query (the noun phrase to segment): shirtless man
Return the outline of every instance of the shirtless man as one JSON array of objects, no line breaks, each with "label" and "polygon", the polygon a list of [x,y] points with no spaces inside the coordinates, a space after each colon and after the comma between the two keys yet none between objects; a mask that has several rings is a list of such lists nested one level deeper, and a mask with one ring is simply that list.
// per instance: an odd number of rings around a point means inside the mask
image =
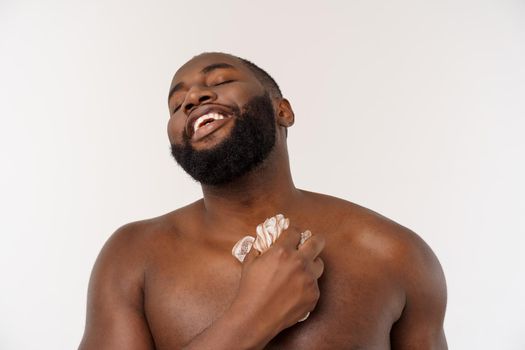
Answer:
[{"label": "shirtless man", "polygon": [[[379,349],[447,349],[443,326],[446,303],[446,287],[443,273],[437,258],[421,238],[406,228],[370,210],[344,200],[295,188],[291,175],[286,142],[288,129],[294,122],[294,112],[272,78],[252,63],[228,54],[206,53],[193,58],[176,72],[170,88],[168,134],[175,160],[202,185],[203,198],[182,208],[156,218],[127,224],[116,231],[104,246],[94,266],[89,287],[86,327],[80,350],[122,349]],[[265,219],[283,213],[292,224],[263,255],[252,249],[242,264],[232,256],[231,249],[239,239],[248,234],[255,235],[255,227]],[[299,247],[300,233],[308,229],[314,234]],[[297,322],[308,312],[312,314],[303,322]]]}]

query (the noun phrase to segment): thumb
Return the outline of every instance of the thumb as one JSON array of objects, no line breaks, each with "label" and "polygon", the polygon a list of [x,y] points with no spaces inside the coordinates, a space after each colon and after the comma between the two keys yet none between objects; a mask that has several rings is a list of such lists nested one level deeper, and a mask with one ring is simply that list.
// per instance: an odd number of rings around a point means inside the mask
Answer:
[{"label": "thumb", "polygon": [[249,264],[254,260],[260,255],[260,252],[252,246],[250,250],[243,260],[243,265],[245,265]]}]

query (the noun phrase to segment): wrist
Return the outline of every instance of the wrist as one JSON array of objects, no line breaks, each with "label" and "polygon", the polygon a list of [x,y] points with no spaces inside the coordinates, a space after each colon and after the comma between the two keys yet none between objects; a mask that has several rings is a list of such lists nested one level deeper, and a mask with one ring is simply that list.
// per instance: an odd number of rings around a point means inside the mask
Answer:
[{"label": "wrist", "polygon": [[261,318],[259,314],[254,312],[252,308],[238,301],[235,301],[223,316],[222,321],[227,323],[234,330],[235,338],[238,340],[236,348],[249,350],[259,349],[263,349],[267,344],[278,332],[270,323]]}]

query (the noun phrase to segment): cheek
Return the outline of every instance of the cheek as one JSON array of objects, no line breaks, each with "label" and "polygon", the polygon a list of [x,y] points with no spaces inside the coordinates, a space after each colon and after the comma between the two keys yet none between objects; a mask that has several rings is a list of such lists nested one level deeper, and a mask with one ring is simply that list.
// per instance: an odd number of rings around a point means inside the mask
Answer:
[{"label": "cheek", "polygon": [[185,119],[180,117],[174,116],[173,116],[168,120],[167,127],[167,131],[169,140],[171,144],[175,143],[180,144],[182,144],[183,140],[182,136],[184,132],[185,126]]},{"label": "cheek", "polygon": [[264,94],[264,89],[252,83],[247,83],[239,82],[235,87],[235,89],[230,89],[221,93],[221,97],[226,104],[233,105],[237,105],[238,107],[242,107],[254,97]]}]

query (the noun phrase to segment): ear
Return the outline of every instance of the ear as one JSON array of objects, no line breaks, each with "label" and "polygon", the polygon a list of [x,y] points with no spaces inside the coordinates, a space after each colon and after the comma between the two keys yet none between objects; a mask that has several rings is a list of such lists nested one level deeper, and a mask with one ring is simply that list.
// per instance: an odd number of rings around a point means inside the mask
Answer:
[{"label": "ear", "polygon": [[293,125],[295,120],[294,113],[291,106],[290,102],[286,99],[284,98],[277,102],[277,113],[276,117],[278,125],[284,126],[285,127],[289,127]]}]

